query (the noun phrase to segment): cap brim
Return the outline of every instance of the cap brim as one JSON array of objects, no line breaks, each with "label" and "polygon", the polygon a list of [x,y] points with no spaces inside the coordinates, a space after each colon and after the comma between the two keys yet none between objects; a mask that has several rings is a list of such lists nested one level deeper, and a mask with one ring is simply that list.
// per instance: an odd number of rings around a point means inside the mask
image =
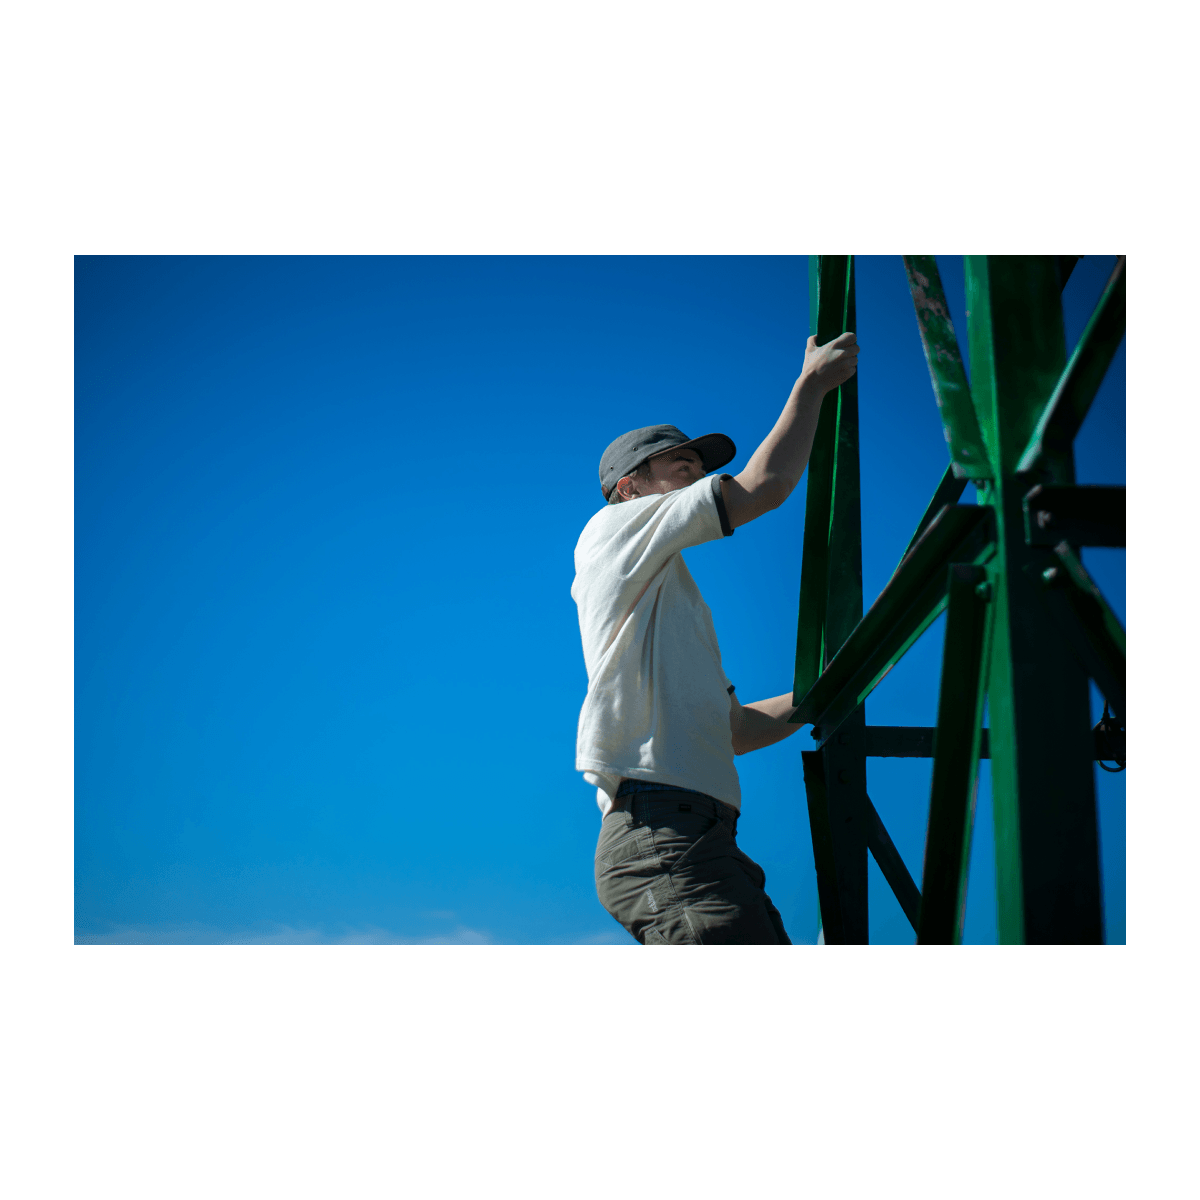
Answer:
[{"label": "cap brim", "polygon": [[706,475],[728,464],[737,454],[735,443],[728,436],[718,433],[710,433],[670,447],[667,449],[694,448],[700,456]]}]

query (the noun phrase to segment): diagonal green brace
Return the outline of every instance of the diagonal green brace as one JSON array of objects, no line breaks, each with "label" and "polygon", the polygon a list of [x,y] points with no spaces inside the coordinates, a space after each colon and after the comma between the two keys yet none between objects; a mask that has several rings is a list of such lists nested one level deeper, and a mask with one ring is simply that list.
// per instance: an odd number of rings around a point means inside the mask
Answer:
[{"label": "diagonal green brace", "polygon": [[902,561],[910,552],[929,526],[945,506],[956,504],[966,487],[968,479],[955,477],[952,464],[944,473],[902,557]]},{"label": "diagonal green brace", "polygon": [[990,586],[985,568],[956,563],[949,568],[947,618],[924,865],[917,944],[959,944],[962,934],[986,687],[985,659],[989,616]]},{"label": "diagonal green brace", "polygon": [[1125,720],[1126,696],[1126,661],[1125,632],[1120,622],[1068,542],[1063,541],[1054,548],[1057,564],[1042,571],[1043,597],[1055,620],[1060,633],[1121,721]]},{"label": "diagonal green brace", "polygon": [[902,256],[912,296],[922,343],[950,455],[952,471],[957,478],[979,480],[991,478],[993,473],[972,399],[960,350],[934,256]]},{"label": "diagonal green brace", "polygon": [[1016,468],[1021,473],[1042,469],[1049,475],[1051,482],[1074,483],[1072,445],[1125,333],[1126,313],[1125,256],[1120,256],[1095,309],[1036,425]]},{"label": "diagonal green brace", "polygon": [[789,723],[814,723],[813,736],[823,741],[860,706],[875,686],[941,612],[946,600],[946,565],[957,561],[978,562],[990,556],[994,533],[990,509],[979,505],[947,506],[936,518],[814,685],[803,695]]},{"label": "diagonal green brace", "polygon": [[867,844],[870,851],[915,932],[918,928],[921,899],[921,894],[888,833],[876,809],[868,797],[866,802],[867,816]]}]

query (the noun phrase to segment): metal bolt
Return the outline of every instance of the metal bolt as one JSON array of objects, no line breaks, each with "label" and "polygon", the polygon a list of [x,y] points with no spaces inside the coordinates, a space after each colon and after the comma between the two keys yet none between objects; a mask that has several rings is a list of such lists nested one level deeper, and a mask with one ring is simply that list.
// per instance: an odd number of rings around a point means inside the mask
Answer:
[{"label": "metal bolt", "polygon": [[1052,512],[1041,510],[1036,513],[1036,522],[1039,528],[1044,529],[1051,525],[1053,519]]},{"label": "metal bolt", "polygon": [[1046,586],[1051,586],[1055,584],[1059,577],[1059,571],[1057,567],[1049,567],[1042,572],[1042,577]]},{"label": "metal bolt", "polygon": [[977,597],[984,602],[989,602],[992,597],[992,586],[990,582],[985,581],[976,585],[974,590]]},{"label": "metal bolt", "polygon": [[849,782],[849,771],[846,769],[841,769],[838,773],[838,782],[845,784]]}]

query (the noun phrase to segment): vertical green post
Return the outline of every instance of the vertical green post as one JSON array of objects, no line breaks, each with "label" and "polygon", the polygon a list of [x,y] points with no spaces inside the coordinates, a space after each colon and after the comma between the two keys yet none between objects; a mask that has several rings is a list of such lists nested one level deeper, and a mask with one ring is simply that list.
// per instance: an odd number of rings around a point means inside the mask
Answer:
[{"label": "vertical green post", "polygon": [[[830,555],[830,532],[838,427],[838,406],[834,397],[825,397],[808,463],[793,703],[797,703],[817,679],[829,657],[826,645],[826,617],[829,587]],[[835,337],[840,330],[830,333],[830,312],[835,310],[839,319],[844,311],[847,256],[811,256],[809,261],[810,333],[821,345]]]},{"label": "vertical green post", "polygon": [[1103,933],[1087,674],[1056,631],[1039,594],[1045,570],[1056,562],[1050,548],[1025,545],[1021,499],[1035,480],[1017,472],[1018,462],[1063,371],[1066,360],[1058,264],[1053,257],[966,256],[965,261],[972,399],[994,473],[981,498],[995,509],[997,552],[988,567],[994,605],[992,638],[987,665],[1000,942],[1077,943],[1101,942]]},{"label": "vertical green post", "polygon": [[[829,532],[829,558],[825,628],[825,666],[841,647],[863,616],[858,390],[857,375],[840,386],[837,393],[831,514]],[[846,331],[856,331],[856,300],[853,256],[847,258],[843,302],[836,327],[829,331],[828,341]]]},{"label": "vertical green post", "polygon": [[[806,692],[863,616],[857,378],[853,378],[825,399],[809,464],[795,680],[796,701]],[[821,748],[821,771],[806,760],[806,783],[826,942],[866,943],[868,939],[867,882],[867,806],[864,708],[860,707]],[[810,260],[810,328],[820,346],[856,326],[853,256],[813,256]],[[836,914],[831,909],[832,889],[836,889]]]},{"label": "vertical green post", "polygon": [[990,592],[984,567],[954,563],[949,569],[947,617],[934,752],[934,758],[917,938],[920,944],[961,942],[982,730],[982,722],[986,685],[985,661]]}]

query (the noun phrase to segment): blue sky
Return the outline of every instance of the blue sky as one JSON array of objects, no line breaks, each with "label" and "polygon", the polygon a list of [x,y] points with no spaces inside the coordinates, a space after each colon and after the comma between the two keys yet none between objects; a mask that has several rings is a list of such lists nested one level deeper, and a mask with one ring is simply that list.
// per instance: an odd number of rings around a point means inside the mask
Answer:
[{"label": "blue sky", "polygon": [[[720,430],[737,442],[736,472],[771,426],[801,365],[807,326],[807,266],[804,258],[79,258],[76,263],[76,935],[78,941],[631,943],[595,900],[591,865],[599,812],[573,765],[575,723],[586,683],[570,589],[574,540],[601,501],[595,468],[604,445],[627,428],[668,420],[692,435]],[[899,257],[858,259],[865,599],[868,605],[889,576],[947,461]],[[745,701],[791,686],[804,486],[782,509],[686,557],[713,611],[726,669]],[[816,890],[798,755],[812,740],[806,732],[738,761],[745,799],[739,841],[767,870],[768,888],[797,943],[817,936]],[[919,876],[930,772],[929,762],[870,760],[870,794],[911,871]],[[1080,482],[1125,483],[1125,355],[1121,348],[1076,445]],[[940,621],[867,701],[873,724],[933,724],[940,653]],[[1097,774],[1108,939],[1125,940],[1125,776]],[[996,939],[986,772],[976,818],[966,940]],[[1114,261],[1100,255],[1082,260],[1064,293],[1069,344],[1078,337]],[[872,862],[872,941],[909,942],[913,933]],[[1087,550],[1083,557],[1124,619],[1124,552]],[[965,351],[961,260],[939,259]]]}]

